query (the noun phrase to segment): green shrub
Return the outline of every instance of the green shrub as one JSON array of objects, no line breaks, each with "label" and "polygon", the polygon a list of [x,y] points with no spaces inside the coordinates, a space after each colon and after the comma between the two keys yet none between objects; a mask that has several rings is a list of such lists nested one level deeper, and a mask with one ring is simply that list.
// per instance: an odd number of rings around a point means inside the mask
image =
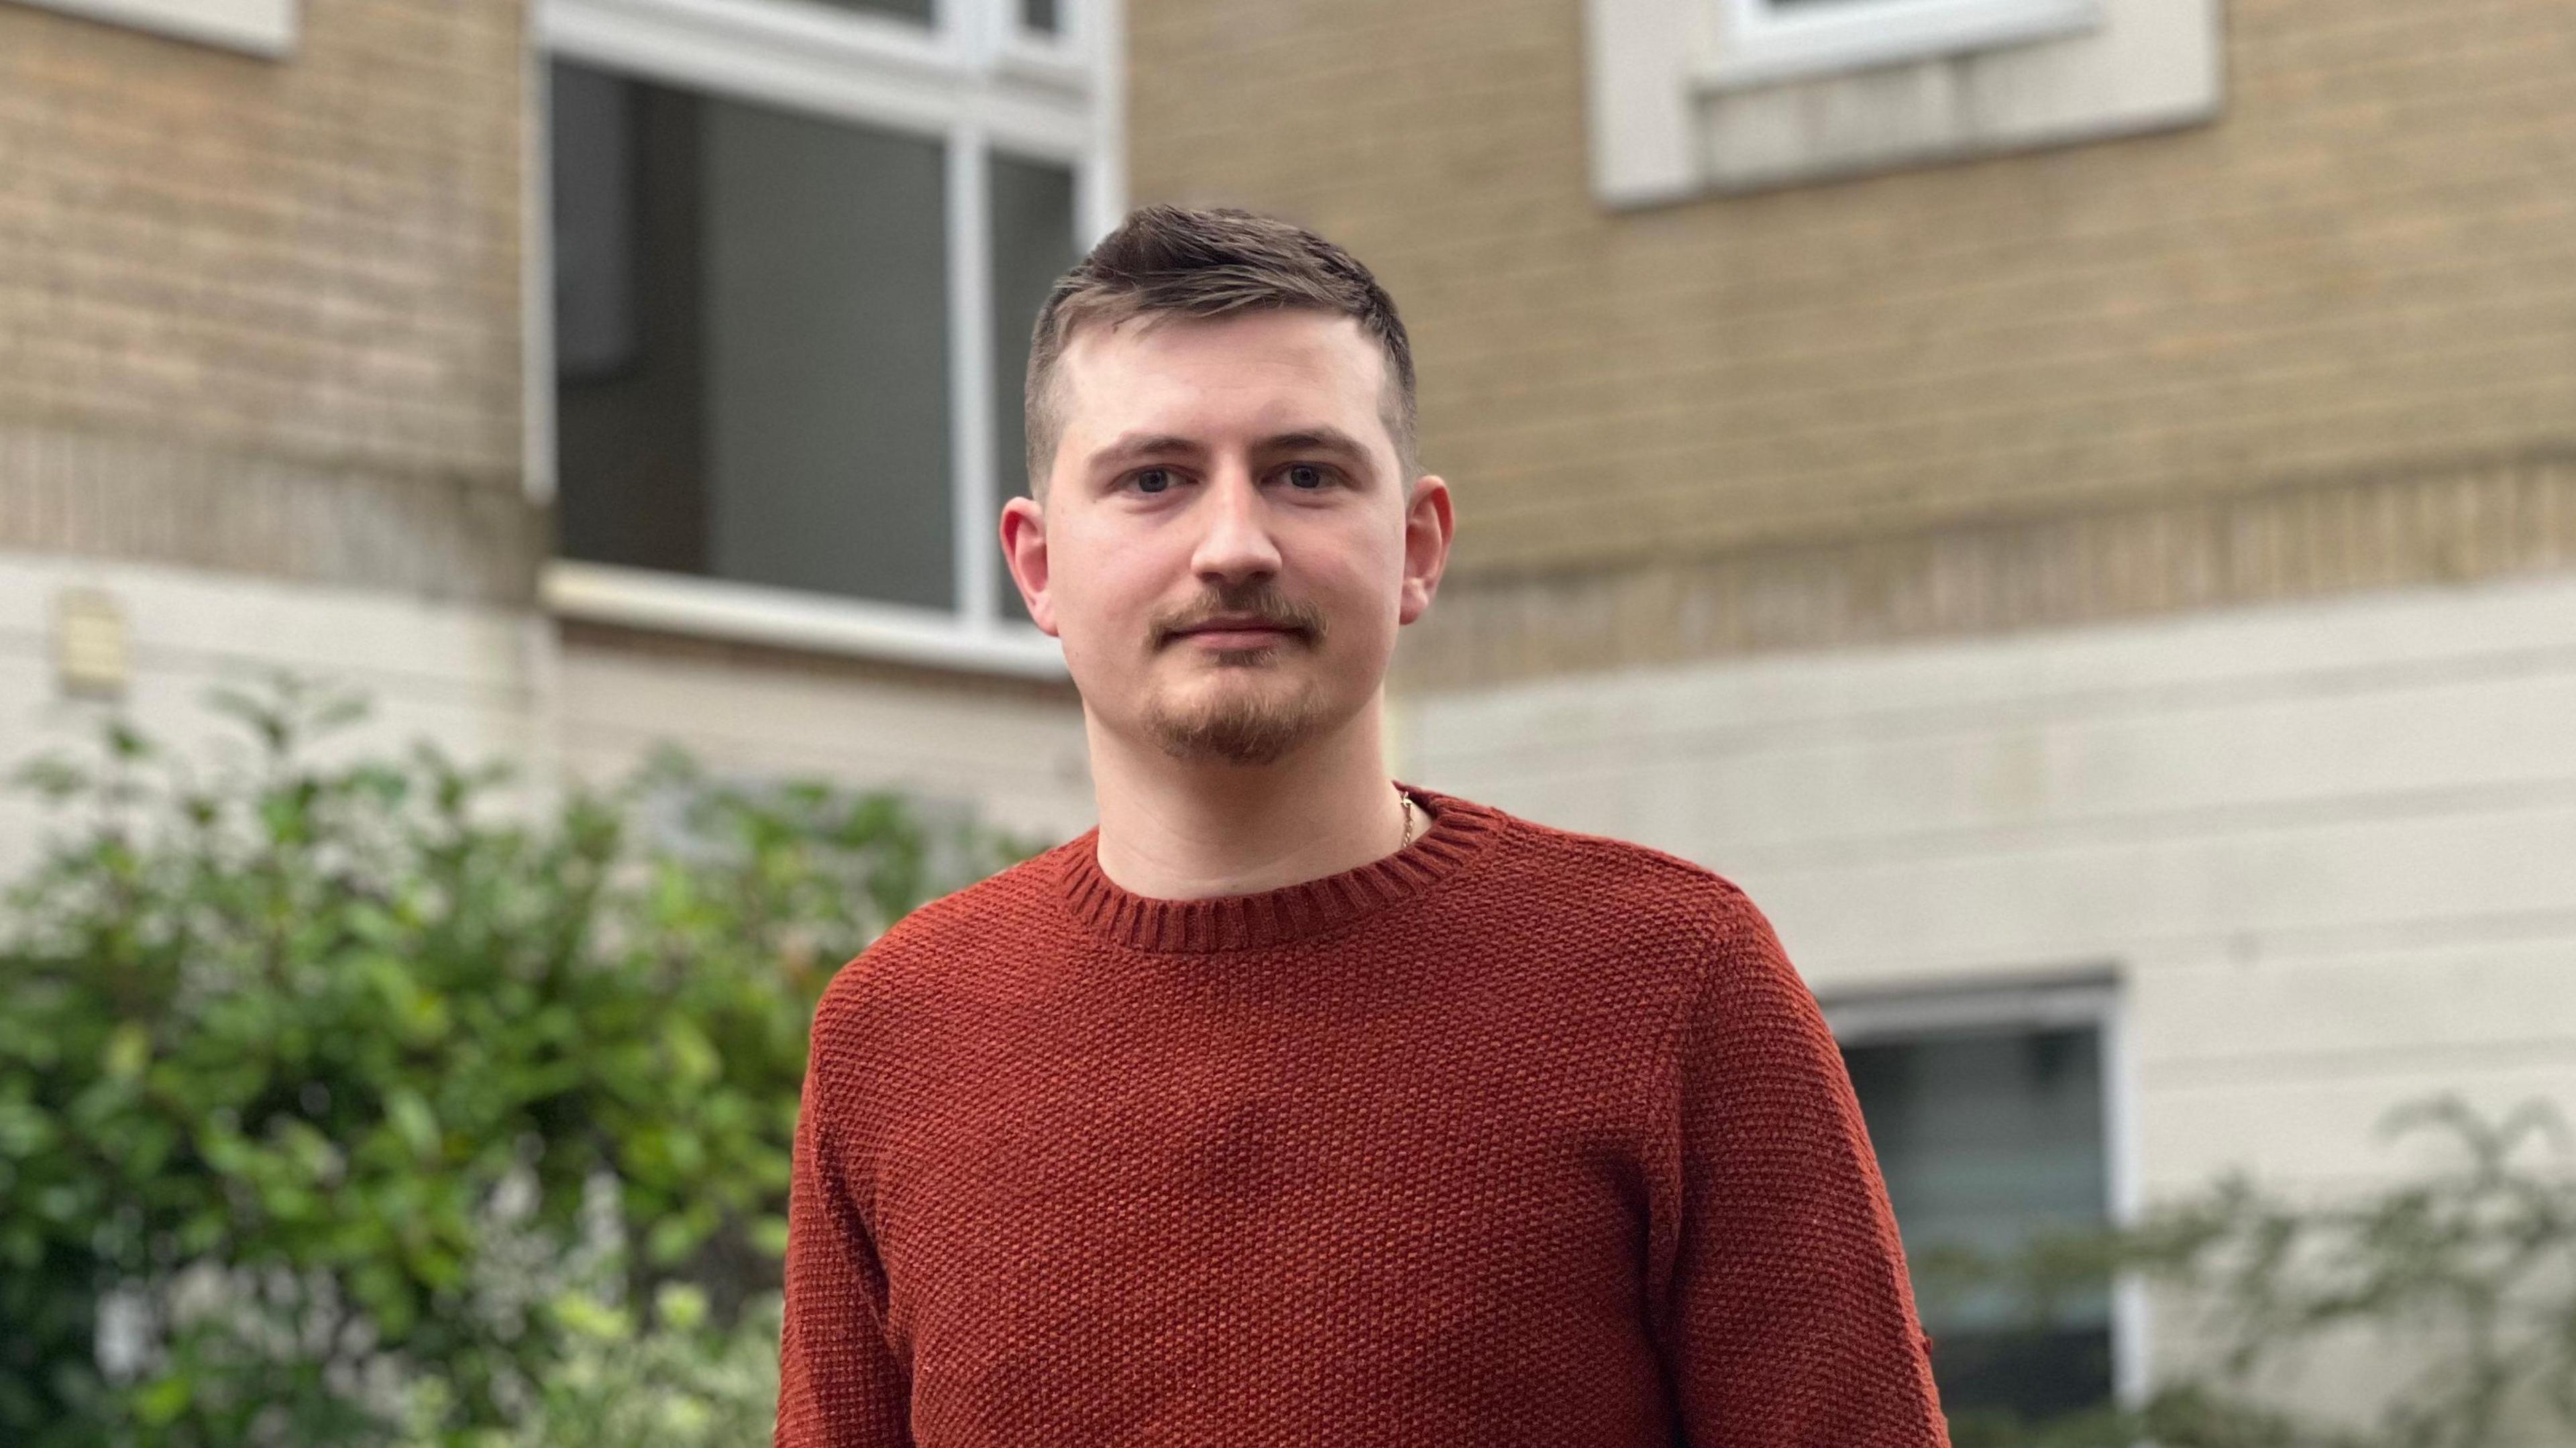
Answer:
[{"label": "green shrub", "polygon": [[[361,712],[352,699],[286,680],[264,694],[220,694],[256,746],[203,767],[115,725],[94,762],[46,761],[26,774],[72,822],[9,893],[0,935],[0,1441],[23,1445],[476,1442],[571,1409],[557,1370],[599,1358],[601,1325],[577,1304],[676,1303],[698,1337],[736,1332],[776,1291],[792,1133],[812,1007],[833,970],[909,908],[1037,848],[966,824],[935,831],[893,794],[722,785],[667,753],[610,789],[533,803],[496,767],[467,769],[426,746],[399,760],[314,763],[312,741]],[[605,1189],[618,1247],[612,1293],[583,1258],[582,1202]]]},{"label": "green shrub", "polygon": [[[1915,1265],[1927,1297],[1981,1283],[2008,1286],[2033,1324],[2047,1321],[2055,1303],[2125,1270],[2178,1289],[2212,1351],[2205,1369],[2169,1373],[2138,1402],[2033,1424],[2001,1414],[1952,1419],[1955,1448],[2460,1448],[2576,1442],[2576,1174],[2568,1171],[2567,1134],[2554,1106],[2534,1098],[2490,1123],[2453,1094],[2401,1104],[2382,1121],[2382,1135],[2439,1127],[2462,1146],[2462,1164],[2346,1199],[2291,1200],[2238,1170],[2123,1227],[2043,1238],[2006,1257],[1950,1249]],[[2352,1328],[2372,1329],[2387,1358],[2387,1401],[2367,1427],[2325,1422],[2269,1404],[2251,1386],[2264,1370],[2293,1368],[2321,1338]],[[2525,1136],[2557,1141],[2562,1155],[2554,1168],[2520,1161]]]}]

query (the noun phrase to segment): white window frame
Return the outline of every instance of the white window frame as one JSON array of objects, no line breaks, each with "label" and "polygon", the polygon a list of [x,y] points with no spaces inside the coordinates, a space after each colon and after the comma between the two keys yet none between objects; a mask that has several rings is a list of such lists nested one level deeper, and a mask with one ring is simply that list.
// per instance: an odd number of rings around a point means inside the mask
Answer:
[{"label": "white window frame", "polygon": [[2101,27],[2102,0],[1846,0],[1806,6],[1784,6],[1776,0],[1704,0],[1720,8],[1716,43],[1701,57],[1697,78],[1711,89],[1750,87],[1806,76],[1830,74],[2079,34]]},{"label": "white window frame", "polygon": [[[556,558],[544,564],[539,594],[550,611],[565,616],[973,670],[1062,679],[1061,646],[1031,624],[1003,616],[997,595],[1005,574],[996,535],[1000,502],[994,440],[987,174],[994,150],[1072,168],[1079,251],[1115,226],[1125,208],[1121,0],[1060,0],[1061,35],[1032,34],[1019,24],[1019,0],[934,0],[931,25],[795,0],[537,0],[530,68],[541,103],[548,60],[556,56],[680,88],[938,139],[945,147],[955,608],[935,609],[693,575]],[[556,488],[548,124],[541,104],[531,107],[527,346],[528,486],[533,501],[551,502]]]},{"label": "white window frame", "polygon": [[1008,73],[1028,78],[1077,85],[1083,82],[1094,42],[1092,36],[1094,5],[1086,0],[1058,0],[1059,29],[1053,33],[1034,30],[1022,23],[1022,0],[992,0],[1000,9],[997,44],[999,60]]},{"label": "white window frame", "polygon": [[297,24],[296,0],[22,0],[37,7],[273,58],[285,57],[293,48]]},{"label": "white window frame", "polygon": [[[1828,1027],[1843,1046],[1909,1039],[1931,1031],[1984,1027],[2040,1029],[2090,1024],[2100,1031],[2107,1208],[2113,1223],[2133,1224],[2142,1212],[2136,1102],[2128,1006],[2115,972],[2105,967],[2051,976],[1818,996]],[[2148,1287],[2142,1275],[2123,1271],[2112,1283],[2111,1342],[2114,1399],[2125,1407],[2140,1407],[2148,1394]]]}]

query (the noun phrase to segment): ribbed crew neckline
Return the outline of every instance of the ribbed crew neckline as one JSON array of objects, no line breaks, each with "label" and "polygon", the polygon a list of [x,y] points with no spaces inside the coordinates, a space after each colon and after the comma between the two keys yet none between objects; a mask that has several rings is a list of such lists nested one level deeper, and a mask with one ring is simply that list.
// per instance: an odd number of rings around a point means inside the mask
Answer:
[{"label": "ribbed crew neckline", "polygon": [[1501,833],[1506,817],[1496,808],[1399,780],[1394,782],[1432,815],[1422,835],[1396,852],[1343,872],[1264,891],[1188,899],[1152,897],[1131,892],[1110,879],[1097,863],[1097,825],[1062,848],[1059,882],[1067,909],[1081,924],[1098,935],[1143,951],[1197,953],[1267,947],[1322,935],[1421,893],[1465,866]]}]

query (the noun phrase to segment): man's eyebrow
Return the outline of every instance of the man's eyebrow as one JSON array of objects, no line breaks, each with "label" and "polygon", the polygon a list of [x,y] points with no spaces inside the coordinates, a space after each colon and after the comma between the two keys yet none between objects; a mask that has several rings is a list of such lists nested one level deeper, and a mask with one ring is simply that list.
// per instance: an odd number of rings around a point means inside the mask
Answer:
[{"label": "man's eyebrow", "polygon": [[1097,467],[1128,458],[1193,454],[1201,450],[1197,444],[1178,435],[1130,433],[1097,450],[1091,457],[1090,464]]},{"label": "man's eyebrow", "polygon": [[1263,439],[1259,446],[1262,451],[1306,450],[1332,452],[1365,462],[1370,456],[1367,446],[1341,429],[1326,426],[1283,433]]},{"label": "man's eyebrow", "polygon": [[[1371,457],[1367,446],[1346,432],[1330,426],[1318,426],[1274,434],[1258,440],[1254,450],[1265,453],[1295,450],[1323,451],[1340,454],[1364,463]],[[1176,434],[1127,434],[1095,452],[1089,461],[1096,469],[1122,460],[1169,456],[1196,456],[1205,452],[1204,446],[1193,440]]]}]

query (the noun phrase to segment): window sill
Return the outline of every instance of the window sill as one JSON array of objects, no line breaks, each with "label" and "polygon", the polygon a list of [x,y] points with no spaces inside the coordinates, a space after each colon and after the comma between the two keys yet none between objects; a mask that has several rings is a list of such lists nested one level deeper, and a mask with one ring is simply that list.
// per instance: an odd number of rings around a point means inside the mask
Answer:
[{"label": "window sill", "polygon": [[1763,19],[1756,23],[1740,23],[1713,54],[1703,54],[1694,74],[1699,88],[1709,91],[1746,89],[1814,76],[1831,75],[2086,34],[2102,28],[2102,0],[1883,0],[1879,3],[1793,19]]},{"label": "window sill", "polygon": [[294,48],[297,23],[295,0],[32,0],[41,8],[273,59],[286,58]]},{"label": "window sill", "polygon": [[940,668],[1053,680],[1068,678],[1059,643],[1028,624],[995,621],[978,626],[936,611],[742,583],[588,562],[553,560],[542,569],[539,594],[548,612],[563,617],[895,661]]},{"label": "window sill", "polygon": [[1849,7],[1851,13],[1722,26],[1749,13],[1750,0],[1587,0],[1587,118],[1594,197],[1604,206],[1622,210],[1850,177],[1946,160],[2090,141],[2204,123],[2219,115],[2223,68],[2219,0],[1899,0]]}]

